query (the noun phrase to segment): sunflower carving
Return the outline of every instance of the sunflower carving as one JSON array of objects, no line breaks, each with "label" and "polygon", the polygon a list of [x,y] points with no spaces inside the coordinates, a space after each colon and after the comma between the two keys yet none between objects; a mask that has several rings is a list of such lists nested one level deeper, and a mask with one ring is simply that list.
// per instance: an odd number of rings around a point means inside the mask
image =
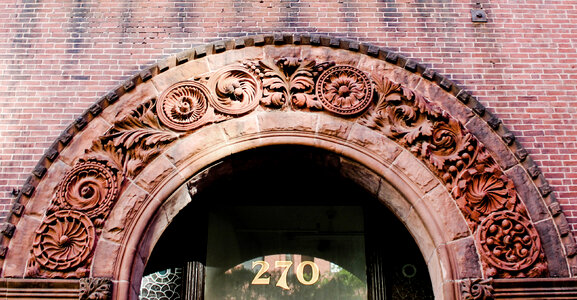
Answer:
[{"label": "sunflower carving", "polygon": [[334,113],[342,115],[354,115],[363,111],[370,105],[373,94],[373,87],[371,82],[367,75],[360,70],[350,66],[333,66],[321,74],[317,82],[316,89],[317,97],[321,102],[324,108]]}]

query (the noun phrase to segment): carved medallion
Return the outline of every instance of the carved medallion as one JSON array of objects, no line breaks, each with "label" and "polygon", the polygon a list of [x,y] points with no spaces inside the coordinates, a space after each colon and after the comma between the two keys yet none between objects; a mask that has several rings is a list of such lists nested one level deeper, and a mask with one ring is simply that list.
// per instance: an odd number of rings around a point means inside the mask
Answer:
[{"label": "carved medallion", "polygon": [[37,230],[33,245],[33,259],[41,267],[51,271],[66,272],[72,271],[76,268],[83,265],[91,255],[95,241],[95,227],[87,216],[81,212],[70,210],[60,210],[46,217],[39,229]]},{"label": "carved medallion", "polygon": [[62,209],[73,209],[85,213],[88,217],[93,218],[106,215],[114,203],[119,192],[119,179],[117,175],[117,170],[102,162],[94,160],[81,162],[76,164],[74,168],[68,172],[59,184],[55,205]]},{"label": "carved medallion", "polygon": [[316,85],[316,91],[317,97],[321,102],[325,109],[334,113],[347,116],[357,114],[363,111],[370,105],[373,94],[373,86],[368,76],[362,71],[354,67],[353,66],[334,66],[328,69],[320,75]]},{"label": "carved medallion", "polygon": [[183,81],[173,85],[162,93],[156,105],[157,114],[161,122],[169,128],[179,131],[185,131],[193,129],[197,127],[202,123],[202,119],[207,110],[210,97],[210,92],[203,84],[193,81]]},{"label": "carved medallion", "polygon": [[243,67],[234,65],[222,68],[212,75],[208,83],[210,89],[213,97],[209,99],[210,103],[217,111],[228,114],[235,115],[240,115],[251,111],[257,107],[260,102],[262,91],[261,81],[259,80]]},{"label": "carved medallion", "polygon": [[497,166],[493,166],[486,168],[481,165],[477,165],[477,168],[472,168],[465,171],[462,175],[454,192],[456,198],[459,205],[463,207],[469,217],[477,222],[481,220],[483,216],[487,216],[493,212],[504,209],[511,210],[513,209],[517,200],[513,182],[507,177],[502,172]]},{"label": "carved medallion", "polygon": [[[491,267],[502,270],[516,272],[522,271],[529,268],[542,256],[540,239],[535,229],[529,220],[517,213],[508,211],[493,213],[482,222],[478,229],[477,234],[478,241],[481,246],[481,253],[484,259]],[[488,270],[489,276],[493,276],[497,274],[497,270]],[[511,277],[514,275],[507,275],[504,277]]]}]

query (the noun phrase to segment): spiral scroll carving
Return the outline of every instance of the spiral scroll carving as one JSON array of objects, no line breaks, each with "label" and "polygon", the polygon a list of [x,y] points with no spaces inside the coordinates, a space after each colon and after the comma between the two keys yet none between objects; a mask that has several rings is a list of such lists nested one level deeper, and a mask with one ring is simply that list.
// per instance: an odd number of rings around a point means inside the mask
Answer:
[{"label": "spiral scroll carving", "polygon": [[157,114],[161,122],[168,127],[174,130],[181,131],[185,131],[193,129],[197,127],[202,123],[202,119],[205,115],[207,110],[210,97],[210,92],[203,84],[193,81],[183,81],[173,85],[161,94],[156,105]]},{"label": "spiral scroll carving", "polygon": [[93,218],[106,215],[114,203],[119,193],[119,180],[117,174],[117,170],[102,162],[93,160],[78,163],[73,169],[68,172],[60,183],[58,189],[55,204],[62,209],[73,209],[85,213],[88,217]]},{"label": "spiral scroll carving", "polygon": [[363,111],[370,105],[373,94],[373,87],[370,79],[364,72],[354,67],[341,65],[342,66],[334,66],[328,69],[320,75],[316,85],[316,93],[322,104],[325,109],[334,113],[347,116],[357,114]]},{"label": "spiral scroll carving", "polygon": [[[80,212],[72,210],[60,210],[46,217],[39,229],[37,230],[33,245],[31,267],[28,274],[38,276],[45,269],[58,272],[69,272],[86,265],[91,255],[95,242],[95,228],[88,216]],[[80,271],[79,277],[83,276],[84,271]],[[76,276],[68,274],[62,277]]]},{"label": "spiral scroll carving", "polygon": [[483,259],[489,266],[488,276],[500,275],[503,277],[514,277],[519,272],[525,271],[532,277],[539,275],[545,271],[546,267],[539,262],[543,257],[541,249],[541,243],[535,228],[527,219],[519,214],[508,211],[493,213],[482,222],[477,231],[477,237],[482,249],[481,252]]},{"label": "spiral scroll carving", "polygon": [[212,96],[209,100],[211,105],[218,111],[224,113],[234,115],[240,115],[251,111],[259,105],[262,94],[262,86],[261,81],[256,78],[247,70],[241,66],[230,66],[218,70],[210,79],[208,83],[209,88],[212,92]]}]

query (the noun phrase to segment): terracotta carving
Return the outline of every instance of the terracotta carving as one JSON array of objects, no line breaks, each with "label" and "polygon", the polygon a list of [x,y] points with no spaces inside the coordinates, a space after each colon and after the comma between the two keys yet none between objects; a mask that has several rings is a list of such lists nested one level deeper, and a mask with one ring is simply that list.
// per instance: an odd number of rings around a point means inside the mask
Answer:
[{"label": "terracotta carving", "polygon": [[461,208],[467,211],[470,218],[478,222],[484,217],[495,211],[502,210],[512,210],[515,206],[517,198],[513,182],[503,174],[503,172],[495,165],[488,167],[483,166],[483,164],[479,163],[472,168],[468,169],[462,174],[454,191],[454,194],[459,204],[465,206]]},{"label": "terracotta carving", "polygon": [[535,229],[529,220],[519,214],[507,211],[493,213],[479,225],[477,232],[477,240],[481,247],[481,255],[488,276],[495,277],[536,277],[544,274],[547,270],[546,266],[543,262],[544,258],[541,248],[541,243],[538,235]]},{"label": "terracotta carving", "polygon": [[206,112],[208,107],[208,103],[211,96],[209,91],[203,84],[193,81],[183,81],[175,84],[170,87],[161,94],[156,105],[157,114],[161,122],[168,127],[174,130],[181,131],[186,131],[191,130],[197,127],[202,123],[202,119]]},{"label": "terracotta carving", "polygon": [[474,279],[467,279],[461,282],[461,299],[466,300],[490,300],[494,299],[492,283],[492,280]]},{"label": "terracotta carving", "polygon": [[32,251],[32,256],[29,260],[27,274],[30,277],[47,277],[76,278],[85,277],[88,273],[88,267],[95,242],[95,229],[89,217],[80,212],[72,210],[60,210],[46,217],[39,229],[36,231],[36,235],[34,239]]},{"label": "terracotta carving", "polygon": [[257,62],[245,62],[245,65],[261,78],[263,83],[263,96],[261,100],[261,105],[273,107],[282,107],[289,99],[294,106],[298,108],[307,108],[319,110],[323,108],[322,104],[317,98],[315,94],[315,80],[321,72],[335,63],[329,62],[318,64],[314,61],[304,61],[300,59],[292,57],[286,57],[273,62],[266,61],[262,60]]},{"label": "terracotta carving", "polygon": [[114,126],[106,134],[102,136],[96,141],[91,149],[92,154],[107,157],[121,167],[124,174],[130,177],[135,177],[146,164],[153,159],[161,152],[163,147],[169,144],[177,138],[179,134],[167,129],[161,125],[155,113],[155,100],[153,99],[141,104],[129,115],[119,121],[115,122]]},{"label": "terracotta carving", "polygon": [[[93,245],[97,242],[99,232],[120,191],[122,180],[136,177],[147,164],[178,138],[192,132],[200,126],[209,122],[218,122],[252,112],[260,104],[267,107],[318,110],[323,109],[344,117],[358,115],[370,108],[360,119],[360,123],[385,135],[412,153],[433,171],[452,193],[479,245],[486,277],[540,276],[545,274],[546,264],[538,235],[528,219],[526,209],[519,200],[513,184],[482,144],[458,121],[433,102],[405,87],[379,74],[374,74],[373,80],[358,68],[326,62],[320,63],[287,56],[275,61],[255,60],[224,67],[212,73],[204,74],[201,81],[182,81],[167,88],[159,98],[145,101],[123,119],[116,121],[109,131],[94,142],[92,147],[84,157],[61,181],[48,216],[37,232],[28,271],[28,276],[73,277],[86,277]],[[213,109],[221,113],[217,116],[212,113]],[[476,283],[468,286],[471,292]],[[372,102],[376,91],[377,102]]]},{"label": "terracotta carving", "polygon": [[216,73],[211,76],[209,81],[208,86],[212,93],[213,97],[209,98],[209,102],[217,111],[228,114],[235,115],[240,115],[252,111],[259,105],[262,94],[262,88],[260,78],[258,79],[242,66],[233,65],[219,69]]},{"label": "terracotta carving", "polygon": [[73,169],[68,172],[59,184],[57,195],[54,201],[55,208],[51,210],[62,209],[71,209],[83,212],[91,219],[97,219],[96,223],[101,223],[103,218],[105,218],[114,203],[119,192],[119,185],[118,170],[105,161],[91,160],[86,161],[82,161],[75,165]]},{"label": "terracotta carving", "polygon": [[106,300],[111,299],[112,281],[107,278],[81,278],[80,281],[80,291],[79,300]]},{"label": "terracotta carving", "polygon": [[366,109],[370,104],[373,97],[373,88],[372,83],[368,76],[362,71],[356,68],[349,66],[333,66],[321,74],[316,84],[316,93],[324,108],[329,111],[337,114],[346,116],[358,114]]}]

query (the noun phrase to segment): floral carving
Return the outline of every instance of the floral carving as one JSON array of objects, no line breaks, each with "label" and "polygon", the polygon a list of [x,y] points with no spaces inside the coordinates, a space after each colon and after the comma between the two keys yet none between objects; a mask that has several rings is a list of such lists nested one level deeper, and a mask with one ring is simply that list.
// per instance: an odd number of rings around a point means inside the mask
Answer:
[{"label": "floral carving", "polygon": [[546,272],[547,268],[544,262],[544,256],[541,249],[541,245],[539,237],[531,222],[520,214],[508,211],[493,213],[482,222],[477,231],[477,238],[478,242],[481,246],[481,251],[482,259],[485,264],[487,275],[491,277],[536,277],[542,275]]},{"label": "floral carving", "polygon": [[185,131],[193,129],[199,126],[203,122],[202,118],[206,113],[210,96],[210,92],[203,84],[193,81],[183,81],[175,84],[170,87],[162,93],[156,105],[157,113],[161,122],[168,127],[174,130],[181,131]]},{"label": "floral carving", "polygon": [[467,279],[461,282],[461,299],[466,300],[490,300],[494,299],[492,283],[491,279],[487,280],[479,279]]},{"label": "floral carving", "polygon": [[72,210],[61,210],[47,216],[38,230],[34,239],[32,253],[32,258],[30,259],[27,275],[33,277],[58,277],[71,278],[84,277],[88,272],[87,266],[91,257],[96,238],[94,225],[86,215],[80,212]]},{"label": "floral carving", "polygon": [[59,209],[74,209],[82,212],[92,219],[99,218],[98,224],[105,217],[114,203],[119,192],[119,185],[118,170],[105,161],[91,160],[78,162],[71,171],[68,172],[58,186],[57,195],[54,202],[55,206]]},{"label": "floral carving", "polygon": [[106,300],[111,299],[112,280],[106,278],[81,278],[80,281],[80,291],[79,300]]},{"label": "floral carving", "polygon": [[306,108],[319,110],[323,108],[322,104],[317,98],[315,94],[315,80],[321,72],[335,63],[329,62],[318,64],[314,61],[305,61],[292,57],[286,57],[278,60],[273,63],[268,61],[246,62],[245,65],[261,78],[263,83],[263,94],[261,102],[264,106],[277,107],[282,107],[289,99],[294,106],[298,108]]},{"label": "floral carving", "polygon": [[347,116],[357,114],[363,111],[370,105],[373,95],[373,87],[371,82],[367,75],[362,71],[356,68],[349,66],[333,66],[322,73],[317,82],[316,89],[316,93],[322,104],[325,109],[334,113]]},{"label": "floral carving", "polygon": [[517,200],[513,182],[507,177],[502,172],[496,165],[486,168],[481,163],[472,168],[466,170],[461,176],[454,193],[458,203],[463,209],[467,211],[470,218],[478,222],[483,217],[488,215],[493,212],[504,209],[511,210],[515,207],[516,200]]},{"label": "floral carving", "polygon": [[214,97],[209,98],[210,103],[217,111],[228,114],[237,115],[246,113],[255,109],[258,105],[262,96],[262,90],[261,81],[259,80],[246,69],[242,66],[235,65],[222,68],[212,75],[208,83],[209,87]]},{"label": "floral carving", "polygon": [[100,154],[113,160],[117,165],[121,167],[125,175],[131,177],[135,177],[146,164],[154,158],[161,152],[163,147],[169,144],[180,135],[163,127],[160,123],[155,113],[155,100],[153,99],[142,104],[134,111],[129,115],[114,124],[113,128],[95,142],[91,150],[94,156]]}]

